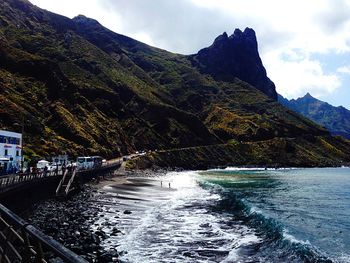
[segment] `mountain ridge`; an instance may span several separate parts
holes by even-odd
[[[348,160],[347,142],[331,138],[326,130],[298,114],[285,108],[262,90],[252,85],[253,81],[261,78],[271,84],[255,47],[247,49],[254,51],[245,67],[253,72],[260,72],[258,78],[252,78],[251,84],[228,72],[231,78],[225,79],[211,72],[205,73],[202,66],[194,62],[196,55],[186,56],[165,51],[111,31],[94,20],[81,16],[71,19],[43,10],[23,0],[5,0],[0,9],[0,122],[1,128],[16,130],[23,119],[26,158],[34,158],[65,152],[73,156],[85,154],[112,157],[140,150],[168,150],[182,148],[257,142],[256,150],[249,148],[253,163],[272,141],[280,141],[278,151],[289,152],[285,163],[293,159],[293,148],[298,148],[303,140],[315,145],[315,155],[308,155],[310,163],[323,163],[334,164]],[[248,30],[245,36],[256,41],[255,32]],[[287,144],[287,138],[299,138],[296,144]],[[321,158],[317,151],[324,153],[326,148],[333,150]],[[279,161],[272,158],[271,163]],[[214,151],[216,147],[207,148]]]
[[[297,99],[288,100],[283,97],[279,94],[279,101],[285,106],[289,108],[298,112],[308,118],[309,118],[329,130],[332,134],[336,135],[340,135],[350,139],[350,111],[341,105],[337,107],[330,104],[326,102],[319,100],[315,98],[308,92],[306,95]]]

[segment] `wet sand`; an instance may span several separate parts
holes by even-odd
[[[146,171],[121,172],[117,172],[114,174],[109,176],[101,177],[96,181],[90,182],[90,185],[97,190],[103,192],[112,192],[116,193],[126,191],[132,191],[137,192],[142,190],[143,192],[152,188],[162,191],[175,190],[171,188],[171,183],[168,179],[164,178],[167,172],[167,171],[156,172],[152,171],[144,170]]]
[[[125,239],[129,235],[131,230],[138,226],[142,219],[147,215],[149,210],[160,203],[166,202],[177,190],[173,185],[171,178],[164,173],[135,173],[127,175],[116,175],[101,181],[95,185],[97,192],[95,196],[96,200],[95,203],[100,209],[92,225],[93,232],[101,231],[106,235],[105,239],[101,240],[101,246],[107,251],[117,250],[122,254],[126,252],[125,250],[119,250],[119,246],[123,244]]]
[[[152,177],[118,176],[111,178],[107,179],[97,184],[98,192],[100,196],[104,198],[109,197],[113,197],[116,203],[119,203],[119,209],[127,209],[131,210],[137,207],[137,203],[131,201],[142,201],[143,205],[147,205],[147,202],[166,199],[168,191],[175,191],[176,189],[172,188],[171,183],[167,180],[161,177]]]
[[[175,191],[175,189],[169,188],[165,173],[155,173],[152,171],[144,172],[132,172],[116,173],[110,176],[101,177],[96,180],[92,181],[83,187],[82,191],[72,196],[68,199],[64,201],[59,201],[54,198],[37,203],[29,214],[27,219],[40,229],[45,233],[50,235],[76,253],[82,256],[90,262],[119,262],[118,257],[121,252],[118,248],[120,238],[124,236],[133,225],[142,217],[142,213],[154,204],[154,201],[163,200],[169,197],[170,191]]]

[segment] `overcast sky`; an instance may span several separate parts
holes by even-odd
[[[225,0],[29,0],[40,7],[72,18],[80,13],[97,20],[103,25],[116,32],[127,35],[147,43],[173,52],[185,54],[195,53],[200,49],[210,45],[217,36],[225,31],[230,35],[237,28],[252,27],[256,32],[261,56],[269,77],[275,82],[278,92],[288,98],[296,98],[302,96],[307,92],[336,106],[342,105],[350,109],[350,0]]]

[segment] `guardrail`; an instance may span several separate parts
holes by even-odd
[[[9,187],[14,185],[26,182],[37,181],[44,179],[44,178],[61,176],[63,172],[62,170],[54,170],[52,171],[43,171],[35,173],[23,174],[19,174],[3,176],[0,177],[0,192]]]
[[[19,217],[0,203],[0,263],[9,263],[26,262],[24,263],[38,262],[47,263],[49,259],[60,258],[62,262],[73,263],[87,263],[87,261],[77,255],[59,243]],[[47,178],[62,176],[66,173],[66,169],[56,169],[52,171],[39,171],[35,173],[9,175],[0,177],[0,193],[21,185],[25,183],[33,182],[43,180]],[[121,164],[121,159],[116,159],[106,163],[97,169],[82,170],[74,171],[74,173],[83,173],[88,171],[92,172],[100,170],[109,170]],[[69,183],[70,185],[74,179],[73,175]]]
[[[99,171],[103,171],[109,169],[115,168],[116,166],[121,165],[122,162],[120,158],[110,161],[106,161],[108,162],[102,164],[100,167],[96,167],[91,169],[78,169],[77,171],[78,175],[80,173],[90,172]]]
[[[0,204],[0,262],[13,263],[19,262],[30,263],[38,262],[47,263],[51,259],[61,259],[61,261],[69,263],[87,263],[87,261],[74,253],[53,239],[53,238],[46,235],[8,209],[4,206]]]
[[[56,169],[49,171],[37,171],[32,173],[26,174],[22,173],[20,174],[14,174],[10,175],[0,176],[0,193],[2,193],[13,189],[14,188],[19,187],[25,183],[38,181],[43,180],[49,178],[63,176],[67,168],[60,168],[61,169]],[[108,161],[101,166],[96,168],[88,169],[82,169],[76,171],[77,175],[87,173],[102,172],[107,170],[112,169],[121,164],[122,162],[121,158]]]

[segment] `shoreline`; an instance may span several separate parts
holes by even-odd
[[[326,151],[322,148],[325,143],[332,147],[332,143],[336,144],[333,137],[319,137],[314,138],[315,143],[310,142],[307,138],[275,138],[265,141],[246,142],[208,145],[184,148],[179,148],[155,151],[139,156],[127,161],[125,167],[129,169],[155,169],[160,168],[169,169],[203,170],[220,167],[233,166],[242,166],[279,167],[335,167],[348,166],[350,163],[349,155],[345,153],[339,153],[339,155],[333,155],[333,151]],[[314,149],[317,154],[310,153],[309,149]]]
[[[119,243],[110,243],[112,238],[120,238],[120,235],[124,235],[124,230],[123,220],[128,220],[131,214],[138,214],[140,209],[150,201],[154,200],[158,200],[159,196],[163,198],[168,198],[168,191],[175,191],[176,188],[169,189],[165,180],[163,186],[160,183],[162,176],[165,176],[171,170],[152,171],[154,170],[136,170],[134,171],[116,171],[113,175],[109,176],[101,177],[99,181],[92,181],[85,184],[82,190],[65,201],[57,201],[56,199],[44,200],[34,205],[33,210],[30,216],[31,222],[45,233],[51,236],[79,255],[92,262],[119,262],[119,256],[123,253],[119,249]]]
[[[128,179],[131,178],[151,178],[155,179],[164,176],[169,172],[176,171],[176,170],[161,169],[153,170],[149,169],[141,170],[136,169],[134,170],[126,170],[122,169],[124,170],[117,170],[111,175],[104,176],[100,176],[96,178],[92,181],[85,183],[90,187],[91,187],[96,190],[101,190],[105,187],[113,185],[120,185],[125,184],[129,182]]]
[[[272,170],[302,169],[311,169],[316,168],[320,169],[325,168],[350,168],[350,165],[332,166],[314,166],[310,167],[304,166],[296,167],[298,166],[280,166],[276,167],[268,166],[257,166],[251,165],[233,166],[227,165],[229,166],[215,166],[205,169],[181,169],[177,168],[171,169],[172,168],[164,169],[160,168],[156,169],[135,169],[119,171],[118,169],[115,173],[111,175],[96,177],[98,178],[84,184],[96,190],[100,190],[107,186],[116,185],[121,185],[129,182],[128,179],[131,178],[156,178],[164,176],[170,172],[200,171],[215,170]]]

